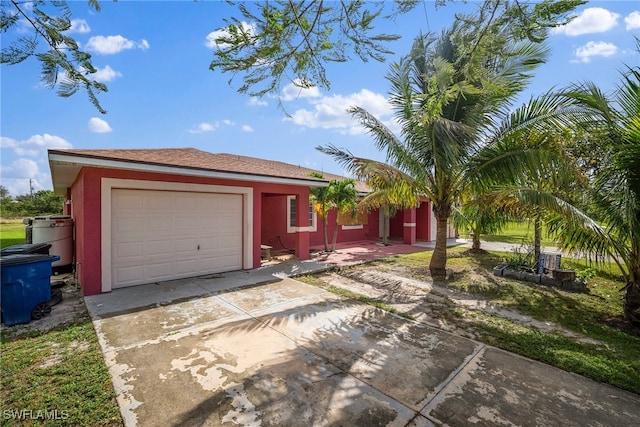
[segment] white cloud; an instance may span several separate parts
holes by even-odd
[[[254,132],[254,129],[250,126],[245,124],[245,125],[242,126],[242,131],[250,133],[250,132]]]
[[[225,49],[231,45],[224,43],[217,43],[216,40],[218,38],[228,36],[229,32],[227,28],[221,28],[209,33],[206,37],[205,46],[212,49]],[[252,24],[242,21],[241,26],[244,30],[246,32],[252,36],[255,34],[255,28]]]
[[[51,178],[49,174],[45,172],[41,172],[38,163],[31,159],[23,158],[19,158],[8,164],[2,166],[2,185],[8,190],[11,195],[16,196],[24,194],[29,194],[32,185],[35,192],[47,188],[51,189]]]
[[[290,101],[295,99],[306,98],[317,98],[321,96],[321,94],[318,88],[314,86],[309,88],[301,87],[298,82],[294,83],[290,83],[284,87],[282,97],[282,101]]]
[[[199,133],[213,131],[217,128],[215,126],[209,123],[201,123],[189,132],[192,133]]]
[[[8,176],[15,178],[34,178],[38,174],[39,170],[38,164],[34,160],[23,158],[19,158],[11,163],[3,172],[7,173]]]
[[[0,148],[14,148],[18,145],[17,141],[11,138],[0,136]]]
[[[576,36],[585,34],[602,33],[608,31],[617,25],[617,21],[620,15],[603,8],[594,7],[585,9],[579,16],[566,25],[553,29],[553,34],[564,34],[568,36]]]
[[[250,106],[268,106],[268,102],[261,99],[262,98],[254,97],[250,97],[248,104]]]
[[[72,19],[71,22],[71,26],[69,30],[67,31],[70,33],[82,33],[80,34],[88,33],[92,30],[86,21],[82,19]]]
[[[640,11],[634,11],[624,18],[627,30],[640,29]]]
[[[289,117],[284,119],[300,126],[312,128],[335,129],[344,134],[360,134],[365,132],[362,126],[346,111],[349,107],[358,106],[365,109],[392,129],[396,127],[392,117],[392,113],[386,98],[382,95],[363,88],[361,91],[347,96],[339,95],[308,99],[314,109],[298,109]]]
[[[0,137],[0,144],[1,148],[12,149],[17,156],[40,157],[45,157],[46,151],[48,149],[64,149],[73,147],[67,141],[60,137],[48,134],[42,135],[34,135],[27,139],[22,141],[18,141],[14,139],[6,137]]]
[[[19,157],[12,160],[10,154],[2,155],[3,164],[1,169],[2,185],[6,187],[12,195],[28,194],[29,190],[29,179],[33,179],[33,183],[35,191],[51,187],[51,179],[48,173],[47,156],[47,149],[65,149],[72,148],[72,145],[63,138],[45,133],[41,135],[34,135],[25,140],[18,140],[7,137],[0,137],[0,146],[3,150],[7,149],[12,151]],[[39,171],[41,166],[44,171]]]
[[[88,127],[91,132],[98,133],[107,133],[112,132],[112,129],[108,123],[104,120],[97,117],[92,117],[88,123]]]
[[[188,131],[189,133],[193,134],[197,134],[201,133],[214,131],[218,129],[223,126],[234,126],[235,124],[232,120],[225,119],[221,121],[216,121],[212,123],[204,122],[201,123],[196,126]]]
[[[590,62],[592,57],[596,56],[609,57],[615,55],[618,51],[617,46],[611,43],[601,41],[599,42],[590,41],[585,45],[578,48],[575,53],[580,62],[584,62],[585,63]]]
[[[90,38],[86,45],[86,49],[93,52],[104,55],[115,54],[128,49],[138,49],[145,50],[150,47],[149,43],[144,39],[139,42],[137,42],[127,39],[120,35],[114,36],[95,36]]]
[[[21,145],[31,146],[48,149],[63,149],[72,148],[72,145],[63,138],[45,133],[44,135],[34,135],[25,141],[21,142]]]
[[[96,72],[93,75],[93,77],[96,81],[104,83],[109,82],[113,80],[118,77],[122,77],[121,73],[112,69],[108,64],[103,68],[98,68]]]

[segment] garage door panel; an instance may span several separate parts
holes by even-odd
[[[157,280],[167,280],[173,277],[174,273],[171,263],[163,262],[152,264],[147,264],[145,267],[145,274],[150,281]]]
[[[147,217],[144,223],[144,230],[152,232],[165,232],[171,229],[172,223],[171,217],[166,216],[164,217]]]
[[[200,239],[200,249],[201,251],[205,251],[213,249],[216,249],[223,246],[220,243],[220,238],[202,238],[204,239]]]
[[[130,232],[135,232],[143,229],[144,225],[144,218],[141,216],[122,216],[117,219],[114,224],[115,226],[116,232],[121,232],[125,233]]]
[[[142,266],[138,265],[134,266],[122,267],[114,269],[114,281],[121,284],[125,285],[138,282],[144,278],[144,270]]]
[[[202,193],[171,193],[178,203],[183,206],[196,207],[200,201]]]
[[[121,192],[117,198],[112,198],[112,208],[120,210],[138,210],[143,208],[144,201],[145,200],[138,195],[130,193],[125,193]]]
[[[218,242],[219,247],[226,248],[233,248],[234,246],[235,237],[233,236],[221,236]]]
[[[173,242],[170,240],[163,239],[165,240],[149,240],[147,246],[147,255],[157,255],[155,256],[164,255],[170,257],[172,253],[173,249]]]
[[[113,288],[224,271],[242,269],[242,194],[188,193],[163,191],[114,189],[112,195],[112,264]]]
[[[183,253],[187,252],[188,253],[196,252],[199,242],[197,238],[193,237],[194,238],[184,238],[178,239],[174,241],[174,249],[177,254]]]
[[[198,265],[198,261],[195,259],[187,259],[189,260],[176,261],[174,264],[174,269],[173,274],[177,277],[187,277],[195,271],[199,271],[199,274],[203,274],[204,272],[199,270]]]
[[[124,243],[119,243],[114,246],[114,251],[117,257],[121,258],[139,256],[143,256],[143,247],[144,245],[140,242],[122,242]]]
[[[156,193],[154,194],[148,194],[143,197],[143,203],[144,209],[150,210],[167,211],[171,211],[173,203],[172,201],[172,197],[170,193]]]
[[[206,260],[198,260],[199,264],[198,268],[207,273],[214,273],[218,272],[227,271],[235,265],[237,260],[233,257],[226,257],[218,257],[214,259]]]
[[[179,231],[188,231],[192,233],[196,233],[198,231],[195,226],[198,224],[194,224],[194,217],[183,215],[172,218],[173,226],[174,230]]]

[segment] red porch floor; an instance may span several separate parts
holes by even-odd
[[[392,241],[389,246],[383,246],[379,241],[367,240],[362,241],[337,243],[335,252],[323,253],[324,246],[315,246],[311,248],[313,260],[339,265],[350,265],[370,261],[395,255],[413,253],[426,251],[431,249],[424,247],[414,246]]]

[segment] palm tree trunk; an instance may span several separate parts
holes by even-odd
[[[324,248],[325,252],[329,252],[328,237],[328,233],[327,229],[328,227],[328,222],[327,215],[325,214],[322,219],[323,219],[323,232],[324,244]]]
[[[479,230],[474,230],[472,234],[472,250],[476,250],[477,251],[481,249],[480,235]]]
[[[336,245],[337,241],[338,231],[339,226],[337,216],[336,217],[336,218],[334,230],[333,235],[332,246],[331,250],[334,251],[336,250]]]
[[[626,287],[626,291],[624,297],[623,310],[624,308],[624,316],[627,321],[637,329],[640,330],[640,283],[634,282],[629,282]]]
[[[542,228],[540,216],[536,215],[534,222],[534,255],[533,264],[535,265],[540,260],[541,248],[541,240]]]
[[[436,242],[434,252],[431,259],[429,267],[430,271],[432,277],[442,277],[446,276],[447,250],[447,234],[448,220],[450,215],[451,209],[449,205],[442,206],[434,206],[433,210],[436,218]]]
[[[384,246],[388,245],[389,225],[390,215],[390,211],[389,207],[385,205],[381,207],[381,210],[383,217],[382,242]]]

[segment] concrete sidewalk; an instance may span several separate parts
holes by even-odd
[[[127,426],[276,425],[310,426],[321,425],[367,426],[376,425],[413,426],[519,425],[524,426],[635,426],[640,418],[640,396],[452,334],[378,310],[286,277],[327,268],[327,264],[308,261],[282,264],[247,272],[237,272],[116,290],[109,294],[85,297],[115,386],[121,411]]]

